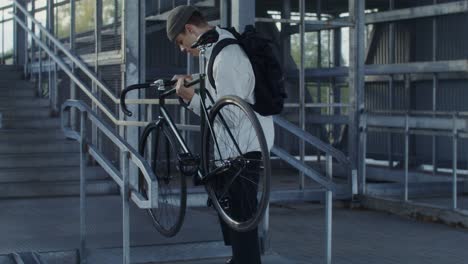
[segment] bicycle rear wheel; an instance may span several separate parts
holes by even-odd
[[[208,121],[212,128],[210,132],[209,125],[205,126],[203,134],[202,163],[205,176],[204,182],[208,193],[215,208],[223,220],[233,229],[239,231],[248,231],[256,228],[263,217],[269,201],[270,187],[270,160],[268,148],[260,123],[250,105],[240,98],[235,96],[225,96],[218,100],[213,106],[210,112]]]
[[[182,226],[185,214],[187,194],[186,189],[186,180],[179,167],[179,161],[178,157],[182,153],[181,148],[174,136],[162,120],[156,123],[151,123],[144,129],[139,146],[139,152],[150,164],[157,179],[158,183],[158,208],[147,210],[153,222],[156,229],[163,235],[167,237],[171,237],[176,235]],[[146,194],[146,185],[140,172],[139,185],[140,193]]]

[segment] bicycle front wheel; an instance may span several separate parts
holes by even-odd
[[[208,122],[203,131],[202,163],[206,180],[205,185],[211,200],[223,221],[233,229],[239,231],[248,231],[256,228],[263,217],[269,201],[270,187],[270,158],[268,148],[262,128],[256,115],[249,104],[237,96],[226,96],[219,99],[213,106],[210,112]]]
[[[149,124],[143,132],[139,146],[139,153],[149,162],[158,182],[158,208],[147,210],[150,216],[156,229],[163,235],[167,237],[175,236],[179,231],[183,223],[186,209],[186,201],[187,197],[186,186],[186,180],[179,167],[179,155],[182,153],[180,145],[168,128],[164,120],[155,123]],[[139,184],[140,192],[145,193],[147,189],[141,175]]]

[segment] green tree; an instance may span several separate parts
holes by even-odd
[[[76,2],[76,16],[75,27],[76,33],[80,33],[93,30],[94,29],[95,11],[96,0],[81,0]],[[70,26],[70,8],[69,4],[68,4],[57,7],[56,26],[57,31],[56,31],[59,38],[64,38],[69,36]],[[103,25],[108,25],[114,23],[115,0],[102,0],[103,9],[102,13]],[[121,12],[121,0],[118,0],[118,17]]]
[[[306,68],[317,68],[318,64],[318,33],[314,32],[306,32],[304,38],[304,46],[305,52],[304,63]],[[330,40],[328,36],[328,32],[323,31],[321,35],[321,67],[328,67],[330,60],[329,60],[331,52],[330,47]],[[295,34],[291,36],[291,54],[294,60],[299,67],[300,64],[300,34]]]

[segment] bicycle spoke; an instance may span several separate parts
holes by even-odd
[[[230,179],[228,183],[226,183],[222,192],[220,196],[219,194],[219,199],[225,198],[224,197],[228,192],[231,186],[234,182],[237,177],[241,174],[241,171],[238,172]]]
[[[230,98],[225,101],[221,100],[214,105],[210,114],[210,119],[213,124],[215,135],[204,132],[206,146],[204,150],[204,169],[208,174],[212,173],[207,184],[207,188],[215,206],[220,212],[221,218],[232,228],[239,231],[251,230],[259,223],[268,203],[269,183],[266,172],[270,170],[269,165],[263,157],[269,157],[264,137],[256,116],[248,105],[235,98]],[[219,149],[215,150],[214,140],[219,144]],[[261,158],[255,158],[257,154]],[[246,215],[240,212],[247,212]],[[256,123],[253,123],[254,118]]]
[[[155,148],[151,160],[152,168],[157,178],[158,184],[158,208],[148,210],[153,221],[155,226],[161,234],[169,237],[175,235],[181,227],[185,211],[186,202],[185,179],[177,168],[177,156],[179,149],[172,137],[173,136],[164,129],[160,129],[160,127],[156,127],[151,133],[144,133],[145,140],[150,136],[155,142],[147,142],[146,147],[149,144],[154,143]],[[144,153],[150,153],[146,151],[140,150]]]

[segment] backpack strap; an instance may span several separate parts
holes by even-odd
[[[212,87],[216,90],[215,79],[214,81],[213,72],[213,68],[214,60],[224,47],[229,46],[227,45],[239,44],[238,39],[228,38],[220,40],[217,44],[216,42],[215,46],[214,46],[209,60],[208,67],[207,71],[208,79]]]

